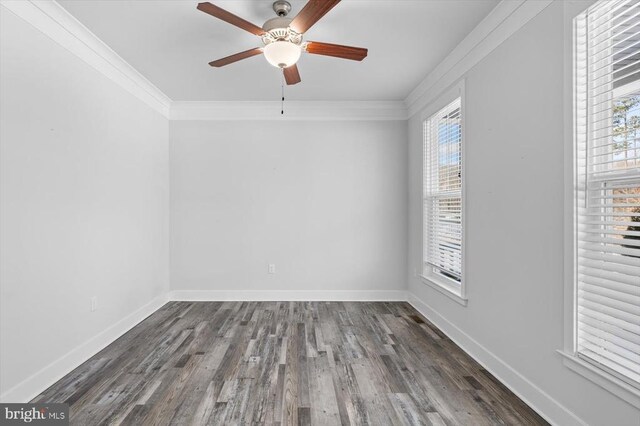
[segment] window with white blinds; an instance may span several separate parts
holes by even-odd
[[[423,240],[424,272],[425,276],[436,275],[459,293],[462,276],[462,134],[461,99],[459,98],[424,121],[424,168],[423,172],[424,206]]]
[[[576,200],[576,269],[575,350],[579,357],[631,384],[640,387],[640,0],[622,0],[618,1],[603,0],[597,3],[575,19],[575,72]]]

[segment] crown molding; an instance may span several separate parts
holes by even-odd
[[[530,20],[547,7],[554,0],[502,0],[446,58],[402,101],[286,101],[285,106],[285,115],[280,115],[280,101],[248,101],[174,102],[55,1],[31,0],[0,0],[0,4],[39,30],[50,38],[157,111],[171,120],[376,120],[406,120],[426,106],[442,91],[462,77],[470,69]]]
[[[277,101],[270,102],[248,101],[174,102],[60,5],[54,1],[32,0],[0,0],[1,5],[46,35],[54,41],[166,117],[172,120],[340,120],[406,120],[408,116],[404,101],[286,101],[285,106],[285,115],[280,115],[281,103]]]
[[[286,101],[284,105],[284,115],[281,114],[281,101],[220,101],[218,102],[172,102],[169,116],[171,120],[293,120],[316,121],[342,121],[353,120],[359,121],[377,120],[404,120],[408,118],[406,107],[404,101]]]
[[[138,98],[168,118],[171,101],[168,97],[74,17],[55,1],[29,0],[0,0],[0,4],[13,13],[42,32],[54,41]]]
[[[464,76],[467,72],[523,26],[553,2],[555,0],[502,0],[452,51],[407,97],[405,101],[409,117],[414,115],[425,107],[444,90]]]

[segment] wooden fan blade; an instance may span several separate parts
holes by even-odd
[[[197,9],[217,18],[222,20],[256,35],[261,36],[265,34],[265,31],[261,28],[229,12],[208,2],[204,2],[197,5]]]
[[[297,65],[295,65],[295,64],[291,66],[283,69],[284,76],[286,81],[287,85],[294,85],[301,82],[301,80]]]
[[[305,49],[308,53],[335,57],[353,60],[361,61],[368,55],[368,49],[363,48],[318,42],[313,42],[309,41]]]
[[[221,67],[253,56],[258,55],[262,53],[262,48],[255,48],[242,52],[220,59],[210,62],[209,65],[213,67]]]
[[[293,20],[290,25],[291,29],[300,34],[305,33],[310,28],[330,10],[338,4],[341,0],[309,0],[308,2]]]

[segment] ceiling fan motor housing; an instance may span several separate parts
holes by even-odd
[[[265,22],[262,28],[266,33],[262,37],[263,42],[265,45],[277,41],[287,41],[299,45],[302,43],[302,35],[295,32],[289,28],[289,26],[293,19],[282,17],[276,17]]]
[[[288,15],[288,14],[291,10],[291,5],[288,1],[284,0],[278,0],[274,2],[272,6],[274,10],[278,17],[284,17]]]
[[[280,29],[285,30],[287,29],[292,21],[292,19],[283,17],[277,17],[268,20],[263,24],[262,29],[267,32],[269,32]]]

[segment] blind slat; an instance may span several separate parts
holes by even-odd
[[[602,321],[596,318],[591,317],[583,314],[579,314],[580,322],[590,326],[594,329],[598,330],[599,329],[603,330],[623,340],[631,342],[636,345],[636,350],[640,345],[640,335],[627,330],[617,325]]]
[[[640,336],[640,324],[634,324],[620,319],[602,312],[594,311],[586,307],[582,306],[578,310],[578,315],[581,315],[585,317],[592,318],[598,321],[602,324],[608,324],[616,326],[618,330],[624,330],[635,335]]]
[[[588,309],[594,312],[599,312],[610,316],[618,319],[622,321],[633,323],[637,320],[635,315],[626,311],[615,308],[601,304],[598,302],[593,302],[587,299],[579,300],[578,305],[579,309],[583,307]]]
[[[610,282],[608,286],[600,285],[599,280],[590,279],[590,277],[583,277],[579,285],[579,296],[585,294],[591,294],[605,297],[612,300],[637,306],[640,306],[640,295],[637,294],[637,288],[634,293],[633,289],[627,287],[619,283],[616,287],[616,283]]]
[[[580,339],[578,346],[595,352],[601,356],[620,365],[621,365],[628,369],[633,370],[640,360],[640,355],[636,354],[631,351],[625,349],[614,344],[605,338],[597,338],[594,336],[587,333],[584,333]]]
[[[600,282],[600,280],[605,280],[609,282],[625,284],[630,286],[625,290],[621,287],[619,291],[627,291],[631,294],[640,295],[640,285],[636,276],[619,273],[600,268],[601,269],[593,269],[582,265],[577,269],[580,276],[588,277],[590,279],[595,279],[599,281],[592,284],[596,285],[607,286],[608,282]]]

